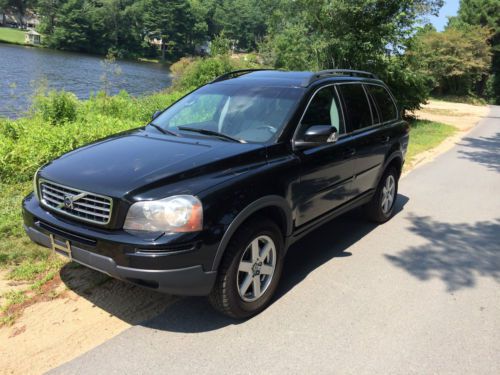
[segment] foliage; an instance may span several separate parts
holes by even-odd
[[[4,183],[29,181],[38,167],[67,151],[117,132],[141,126],[148,122],[152,113],[167,106],[182,96],[184,92],[160,93],[141,98],[132,98],[125,93],[112,97],[100,93],[84,102],[74,102],[72,94],[61,92],[57,93],[52,92],[47,95],[38,96],[35,100],[35,104],[31,118],[23,118],[13,121],[4,119],[0,123],[0,180]]]
[[[318,70],[332,68],[361,69],[374,72],[387,80],[404,111],[417,108],[428,97],[429,87],[426,79],[419,71],[413,71],[406,58],[402,55],[409,39],[418,25],[419,17],[429,14],[434,14],[442,6],[442,1],[431,1],[401,0],[379,1],[374,0],[336,1],[318,0],[313,2],[306,0],[283,0],[276,2],[268,0],[271,15],[269,33],[259,47],[265,62],[279,68],[295,70]]]
[[[393,94],[397,99],[399,108],[406,113],[419,109],[421,105],[427,101],[432,87],[432,82],[429,76],[412,68],[408,63],[405,57],[397,56],[393,56],[387,58],[382,66],[374,69],[382,80],[389,86]]]
[[[153,36],[162,40],[161,49],[162,57],[176,58],[194,52],[195,42],[200,41],[202,37],[201,30],[189,2],[185,0],[172,0],[168,1],[158,0],[145,0],[144,7],[144,27],[149,31],[148,36]],[[199,27],[192,27],[196,25]]]
[[[212,56],[223,55],[229,54],[231,51],[231,40],[228,38],[224,32],[220,34],[215,36],[211,43],[210,48],[210,53]]]
[[[43,120],[53,125],[59,124],[70,121],[74,121],[76,118],[77,110],[79,102],[75,94],[63,91],[59,92],[55,91],[51,91],[47,94],[40,94],[36,96],[33,105],[34,110],[41,116]]]
[[[494,32],[490,39],[493,55],[491,67],[492,78],[486,82],[485,92],[493,102],[500,105],[500,2],[497,0],[461,0],[458,17],[453,21],[460,25],[462,24],[482,26],[490,29]]]
[[[282,54],[291,48],[303,50],[301,61],[310,62],[306,64],[322,69],[331,68],[369,68],[390,52],[397,53],[405,44],[406,39],[412,34],[418,22],[419,16],[435,12],[443,3],[439,0],[395,0],[383,1],[371,0],[337,1],[319,0],[312,2],[308,0],[282,0],[278,2],[268,0],[271,11],[270,26],[265,48],[273,56],[290,56],[291,53]],[[282,58],[271,62],[280,67],[287,68],[298,67],[295,63],[289,66],[290,58]]]
[[[408,57],[413,61],[413,66],[417,67],[434,81],[434,87],[438,94],[467,95],[479,88],[481,83],[488,74],[491,62],[491,53],[488,41],[491,34],[490,30],[479,26],[464,25],[460,28],[450,26],[443,32],[438,32],[434,30],[426,30],[418,34],[413,40],[407,52]],[[483,90],[479,90],[481,95]]]
[[[267,15],[264,10],[266,9],[261,0],[222,0],[217,5],[214,14],[214,19],[217,31],[221,32],[223,31],[225,35],[238,49],[246,51],[255,49],[259,40],[263,38],[266,32],[267,26],[266,27]]]
[[[242,59],[232,58],[227,55],[221,55],[212,57],[192,59],[189,63],[184,64],[185,60],[182,61],[182,71],[178,65],[174,64],[173,69],[183,74],[174,77],[174,87],[183,90],[190,90],[203,85],[211,81],[222,74],[235,70],[249,68],[254,68],[258,66],[256,63]]]

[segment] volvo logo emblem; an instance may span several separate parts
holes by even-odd
[[[84,193],[80,193],[82,194],[74,195],[66,195],[63,197],[63,201],[58,205],[58,208],[64,208],[72,210],[74,209],[74,202],[75,202],[84,197],[88,194]]]
[[[65,196],[64,199],[64,206],[69,209],[73,209],[73,197],[71,196]]]

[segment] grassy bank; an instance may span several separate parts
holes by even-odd
[[[25,43],[25,32],[21,30],[12,28],[0,27],[0,42],[3,42],[13,44],[17,44],[24,45]]]
[[[432,149],[436,147],[446,139],[456,133],[457,129],[452,126],[426,120],[416,120],[411,123],[410,143],[408,149],[406,159],[406,168],[410,168],[416,156],[424,152]]]

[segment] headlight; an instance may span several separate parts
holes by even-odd
[[[40,200],[39,197],[37,182],[37,176],[39,171],[41,167],[39,168],[38,168],[34,175],[33,180],[33,185],[34,193],[37,199]]]
[[[180,195],[166,198],[161,200],[151,201],[145,201],[134,203],[130,208],[127,215],[124,226],[124,230],[135,230],[160,232],[190,232],[201,231],[203,224],[203,214],[202,205],[199,199],[193,196],[187,195]]]

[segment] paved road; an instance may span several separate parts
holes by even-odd
[[[415,170],[401,181],[397,216],[387,224],[377,227],[362,221],[353,214],[334,220],[293,247],[286,262],[284,279],[277,299],[265,312],[246,322],[238,324],[214,314],[203,299],[189,298],[179,300],[158,317],[142,325],[133,327],[93,350],[53,371],[54,374],[98,373],[170,374],[189,373],[230,374],[249,373],[264,374],[289,373],[388,374],[458,374],[500,374],[500,107],[494,107],[488,117],[454,148],[434,161]]]

